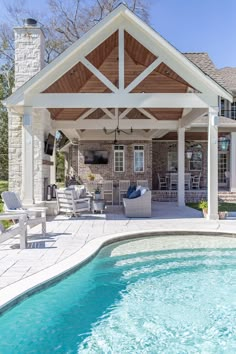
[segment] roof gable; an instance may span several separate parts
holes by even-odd
[[[156,56],[162,55],[165,59],[164,63],[172,70],[178,74],[191,85],[201,92],[207,89],[232,101],[232,97],[228,92],[207,76],[198,68],[193,64],[181,53],[151,28],[130,11],[125,5],[120,4],[117,8],[99,23],[73,44],[64,52],[10,96],[6,101],[6,105],[13,105],[23,101],[25,94],[32,94],[41,92],[63,75],[77,63],[81,56],[88,55],[95,48],[115,32],[122,26],[128,34],[135,38],[140,43]]]

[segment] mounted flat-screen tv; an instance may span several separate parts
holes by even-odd
[[[52,157],[53,153],[54,145],[55,137],[53,135],[49,134],[48,137],[45,142],[45,154],[51,155]]]
[[[108,164],[108,151],[104,151],[100,150],[99,151],[87,150],[89,151],[85,151],[84,156],[84,163],[87,164]]]

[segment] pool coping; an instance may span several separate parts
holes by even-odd
[[[176,231],[164,230],[154,230],[147,230],[140,232],[135,231],[118,233],[93,239],[88,242],[79,250],[72,255],[60,262],[16,282],[0,290],[0,315],[26,298],[34,293],[42,290],[59,281],[64,277],[69,275],[81,267],[97,255],[97,253],[105,246],[116,242],[144,237],[165,236],[211,236],[236,238],[236,233],[228,232],[197,230],[199,231],[187,230],[180,230]]]

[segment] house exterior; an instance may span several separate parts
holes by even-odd
[[[66,173],[70,176],[79,176],[83,183],[88,182],[90,173],[95,175],[95,181],[114,180],[114,186],[118,185],[119,180],[147,180],[155,200],[176,200],[180,206],[185,204],[186,200],[208,198],[208,214],[210,219],[218,219],[218,188],[220,187],[236,193],[236,126],[234,118],[236,118],[236,69],[228,68],[217,70],[206,53],[181,53],[157,33],[121,4],[110,14],[52,62],[44,68],[44,35],[40,27],[31,24],[15,29],[16,52],[15,57],[15,91],[6,101],[9,118],[9,188],[21,194],[26,205],[45,200],[45,188],[50,183],[55,183],[55,148],[50,147],[51,156],[45,152],[45,141],[51,145],[57,130],[61,131],[69,140],[63,150],[66,156]],[[164,174],[168,180],[173,172],[177,174],[176,189],[160,189],[158,177]],[[186,173],[200,177],[200,184],[197,190],[186,189]],[[230,150],[221,147],[230,140]]]

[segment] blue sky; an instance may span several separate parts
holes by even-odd
[[[145,0],[151,4],[151,26],[180,51],[185,52],[208,52],[215,65],[219,68],[227,66],[232,66],[236,67],[236,47],[235,43],[236,33],[236,23],[235,19],[236,13],[236,0]],[[46,10],[46,0],[36,0],[32,1],[26,0],[30,8],[43,11]],[[0,0],[1,17],[4,17],[3,4],[8,0]]]

